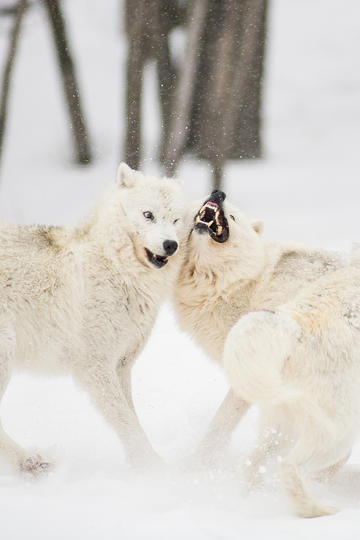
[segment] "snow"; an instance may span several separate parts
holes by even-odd
[[[84,539],[231,540],[236,538],[257,539],[353,539],[359,534],[360,444],[355,447],[349,463],[330,485],[312,485],[321,499],[343,509],[335,516],[307,521],[296,519],[273,471],[267,472],[264,489],[246,497],[238,467],[245,459],[255,434],[256,410],[251,411],[236,431],[222,468],[215,471],[184,471],[180,464],[195,447],[227,389],[222,374],[176,326],[170,306],[164,306],[150,340],[134,369],[134,393],[139,416],[155,448],[168,464],[161,472],[130,471],[125,462],[121,443],[91,405],[86,395],[67,378],[49,379],[21,374],[13,377],[0,407],[4,429],[24,446],[46,449],[56,462],[56,468],[48,477],[35,481],[15,475],[1,462],[0,477],[1,539]],[[269,18],[269,37],[265,89],[265,158],[262,162],[228,163],[225,191],[251,217],[264,219],[266,235],[279,240],[346,250],[359,240],[359,181],[360,71],[357,67],[360,43],[359,2],[352,0],[342,3],[337,0],[272,0]],[[87,212],[104,184],[112,180],[121,157],[124,120],[124,63],[126,48],[118,1],[88,0],[74,0],[65,2],[73,48],[78,61],[79,77],[97,161],[90,167],[75,167],[71,162],[70,130],[45,17],[40,5],[27,13],[15,69],[8,128],[1,171],[0,218],[16,223],[73,223]],[[148,89],[143,104],[145,119],[144,171],[160,173],[154,157],[160,129],[153,68],[148,66],[145,78]],[[209,192],[209,166],[187,159],[178,170],[190,197],[203,199]],[[3,59],[9,21],[0,18],[0,63]],[[177,35],[174,43],[182,44],[181,36]]]

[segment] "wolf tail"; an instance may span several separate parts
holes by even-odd
[[[225,343],[223,361],[226,374],[235,393],[248,402],[262,404],[268,402],[279,403],[285,401],[296,399],[297,392],[284,383],[282,373],[285,362],[291,355],[301,334],[301,328],[291,317],[281,313],[266,311],[251,312],[239,320],[229,333]]]

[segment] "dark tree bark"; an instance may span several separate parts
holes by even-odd
[[[11,31],[8,52],[3,72],[1,93],[0,102],[0,162],[1,162],[4,140],[7,117],[8,103],[11,81],[11,76],[14,64],[23,17],[27,7],[27,0],[19,0],[16,7],[14,23]]]
[[[193,3],[189,13],[188,40],[185,55],[186,60],[181,67],[172,106],[172,116],[170,122],[170,126],[164,153],[164,163],[167,176],[172,176],[175,172],[181,156],[183,152],[189,136],[190,130],[193,101],[193,94],[201,53],[202,42],[200,37],[203,35],[208,6],[208,0],[198,0]]]
[[[208,160],[212,167],[215,188],[221,188],[224,165],[227,159],[255,158],[261,156],[260,128],[261,88],[265,37],[266,0],[190,0],[186,3],[187,43],[184,62],[176,70],[169,46],[169,34],[174,24],[179,23],[179,3],[166,0],[127,0],[127,24],[129,43],[128,72],[126,161],[137,169],[140,161],[140,118],[142,75],[145,62],[150,59],[155,59],[157,63],[162,121],[163,142],[160,157],[169,176],[174,174],[182,155],[187,151],[193,152],[197,157]]]
[[[143,71],[146,58],[146,54],[144,41],[147,37],[143,33],[144,26],[146,22],[145,0],[128,0],[126,7],[126,24],[128,39],[127,78],[126,107],[126,122],[125,161],[131,168],[138,169],[141,157],[141,103],[143,76]]]
[[[143,77],[143,70],[147,61],[155,60],[157,69],[163,139],[159,156],[163,156],[164,141],[166,141],[172,109],[172,96],[176,83],[176,69],[171,57],[169,43],[169,34],[172,28],[183,20],[184,12],[174,0],[127,0],[126,7],[126,26],[128,41],[127,78],[126,110],[127,122],[125,145],[125,161],[134,168],[139,168],[141,157],[141,104]]]
[[[231,114],[230,107],[226,109],[224,123],[228,126],[224,143],[229,149],[228,158],[246,158],[250,159],[260,157],[262,153],[260,130],[260,114],[262,90],[263,61],[264,55],[266,19],[266,0],[247,0],[244,4],[242,13],[240,41],[240,55],[241,61],[236,64],[233,76],[231,95],[239,95],[238,108],[235,114]]]
[[[214,173],[214,183],[217,188],[221,187],[223,166],[228,158],[252,158],[261,156],[260,121],[261,84],[265,35],[266,0],[225,0],[222,4],[214,2],[207,23],[207,33],[204,37],[206,46],[195,93],[191,141],[196,155],[211,162]]]
[[[171,57],[169,42],[169,34],[172,28],[173,21],[171,15],[172,2],[168,0],[161,0],[158,4],[159,9],[156,20],[155,33],[156,38],[155,51],[156,62],[158,78],[158,85],[160,102],[162,119],[162,140],[161,140],[159,157],[161,162],[163,159],[168,133],[172,107],[173,95],[176,86],[177,76],[177,72],[173,61]]]
[[[17,10],[17,6],[15,5],[11,5],[7,6],[0,6],[0,16],[11,16],[16,15]]]
[[[67,104],[71,122],[76,151],[76,158],[78,163],[83,164],[88,164],[92,159],[89,142],[88,131],[85,122],[75,70],[73,59],[70,50],[64,17],[58,0],[43,0],[49,19],[52,28],[62,79]]]
[[[180,73],[178,85],[175,95],[173,111],[174,116],[169,133],[165,164],[167,173],[174,174],[181,155],[187,150],[211,162],[215,187],[221,187],[224,163],[228,158],[252,158],[261,156],[260,123],[261,87],[265,34],[266,0],[198,0],[192,2],[192,11],[188,21],[188,49],[184,66]]]

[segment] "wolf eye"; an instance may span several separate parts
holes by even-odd
[[[180,218],[178,218],[174,220],[173,223],[174,224],[178,223],[180,220]]]
[[[143,211],[143,216],[148,220],[153,221],[154,219],[154,215],[149,211],[145,211],[144,213]]]
[[[230,215],[230,218],[235,222],[236,221],[233,215]]]

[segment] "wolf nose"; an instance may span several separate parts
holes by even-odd
[[[176,241],[170,240],[165,240],[163,243],[163,247],[165,251],[166,254],[170,256],[174,254],[176,251],[178,247],[178,243]]]
[[[224,201],[226,197],[226,195],[223,191],[219,190],[215,190],[211,193],[211,197],[210,200],[219,204],[220,203]]]

